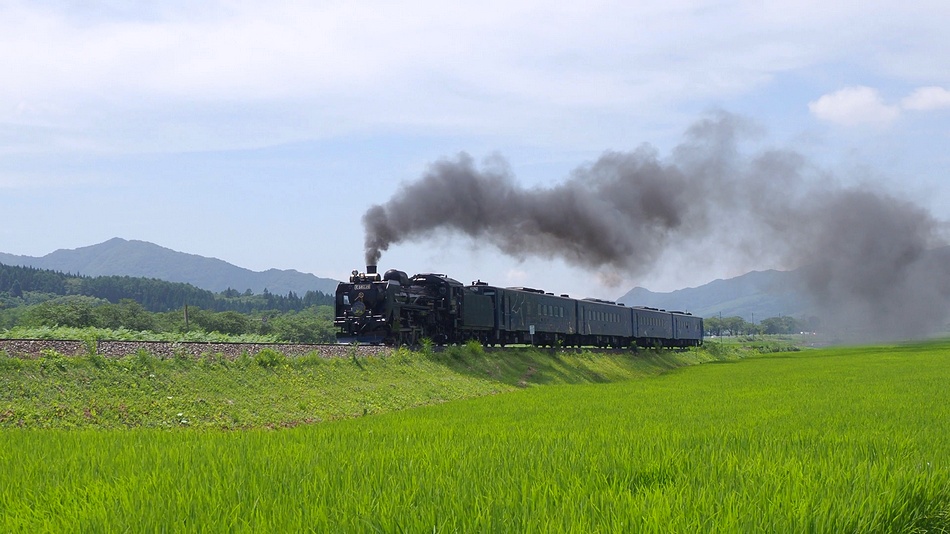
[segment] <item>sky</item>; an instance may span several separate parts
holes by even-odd
[[[716,1],[569,2],[496,0],[460,5],[422,0],[398,2],[84,2],[3,0],[0,9],[0,252],[33,256],[96,244],[114,237],[142,240],[183,252],[218,258],[251,270],[291,269],[345,281],[352,269],[365,269],[363,214],[409,190],[441,162],[469,158],[477,169],[502,167],[520,192],[545,192],[585,175],[605,154],[650,149],[659,162],[670,162],[697,122],[727,113],[751,125],[735,148],[751,157],[773,149],[800,155],[811,179],[872,186],[928,210],[938,221],[950,221],[950,4],[945,1],[786,2]],[[756,224],[725,212],[704,223],[725,229],[700,241],[671,239],[645,267],[605,273],[554,254],[510,254],[493,242],[446,229],[406,237],[381,253],[380,269],[444,273],[465,283],[478,279],[500,286],[529,286],[580,297],[615,299],[637,285],[659,292],[694,286],[754,270],[796,268],[790,258],[732,249],[726,238],[730,225]]]

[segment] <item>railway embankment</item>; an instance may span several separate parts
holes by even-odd
[[[81,356],[94,354],[109,358],[120,358],[142,352],[163,359],[185,356],[195,358],[211,355],[220,358],[234,360],[245,354],[254,355],[266,349],[275,350],[289,357],[316,355],[329,358],[350,356],[357,352],[360,356],[375,356],[387,354],[393,349],[381,346],[357,346],[322,344],[248,343],[201,342],[135,341],[103,340],[54,340],[0,339],[0,351],[12,357],[32,359],[41,357],[44,353],[51,351],[64,356]]]
[[[268,348],[275,344],[181,344],[170,351],[172,358],[154,354],[163,344],[128,341],[114,346],[103,341],[97,348],[120,356],[137,346],[138,350],[117,358],[87,352],[91,345],[46,341],[20,345],[21,357],[0,351],[0,427],[51,428],[152,428],[193,427],[226,429],[275,428],[376,414],[545,386],[618,382],[654,376],[681,367],[724,359],[702,349],[685,351],[602,352],[521,348],[489,351],[477,346],[457,346],[413,351],[361,346],[308,346],[305,355],[297,357]],[[186,350],[203,353],[201,357],[182,357]],[[23,357],[23,353],[40,351],[39,357]]]

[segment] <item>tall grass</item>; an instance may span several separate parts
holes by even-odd
[[[216,332],[206,332],[199,330],[193,330],[186,332],[160,332],[131,330],[123,327],[115,329],[92,327],[85,327],[81,328],[58,326],[50,327],[46,326],[34,327],[19,326],[6,330],[0,330],[0,339],[32,339],[55,340],[96,340],[141,341],[194,342],[274,343],[280,342],[276,335],[248,334],[233,335]]]
[[[950,521],[950,347],[938,346],[811,351],[694,367],[645,380],[521,389],[509,394],[279,431],[216,432],[140,430],[132,432],[6,430],[0,433],[0,531],[175,531],[179,530],[413,532],[948,532]]]

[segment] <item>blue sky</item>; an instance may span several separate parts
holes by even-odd
[[[720,2],[681,1],[611,2],[490,1],[461,6],[429,1],[377,2],[163,2],[159,3],[20,1],[0,2],[0,175],[0,252],[35,256],[95,244],[113,237],[145,240],[180,251],[214,257],[254,270],[293,269],[339,279],[363,265],[363,213],[422,175],[431,163],[464,151],[477,160],[501,155],[523,188],[550,188],[609,150],[631,150],[647,142],[663,156],[673,150],[691,124],[716,109],[742,115],[761,127],[756,144],[797,151],[837,181],[869,181],[923,206],[944,222],[950,218],[950,33],[950,4],[943,2]],[[637,285],[660,291],[692,286],[756,269],[795,267],[769,258],[721,250],[713,257],[673,245],[650,272],[622,277],[615,286],[554,259],[510,259],[491,246],[448,234],[393,246],[382,258],[380,268],[443,272],[466,283],[477,278],[499,285],[526,285],[578,296],[615,298]]]

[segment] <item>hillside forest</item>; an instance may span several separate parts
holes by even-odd
[[[333,342],[333,296],[310,290],[301,297],[292,291],[285,295],[272,294],[266,290],[259,294],[230,288],[217,294],[189,284],[163,281],[158,279],[121,276],[104,276],[90,277],[28,267],[0,265],[0,331],[61,327],[76,328],[92,328],[173,334],[195,332],[215,332],[231,336],[256,335],[272,341],[303,343]]]

